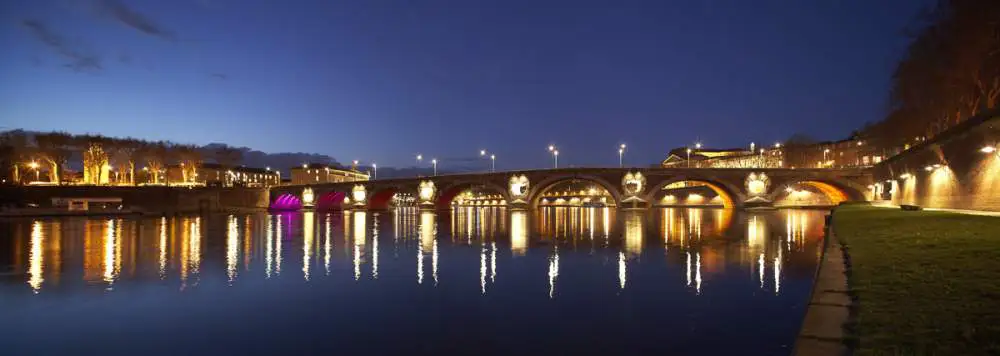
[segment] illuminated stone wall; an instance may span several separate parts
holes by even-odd
[[[876,183],[869,187],[869,195],[875,199],[898,204],[908,204],[931,208],[945,208],[1000,211],[1000,155],[995,151],[1000,140],[1000,113],[994,112],[972,118],[955,127],[876,166],[873,171]]]
[[[9,186],[0,188],[1,205],[23,206],[34,203],[43,208],[52,206],[52,198],[121,198],[123,206],[149,212],[195,212],[203,210],[216,211],[231,209],[263,209],[269,206],[269,194],[267,188],[193,188],[150,186],[129,187],[111,186],[39,186],[27,187]]]

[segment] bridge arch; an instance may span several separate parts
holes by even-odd
[[[739,207],[745,199],[739,188],[731,184],[716,180],[699,177],[678,176],[672,178],[666,179],[651,187],[646,194],[644,199],[649,202],[655,205],[660,194],[664,188],[672,184],[687,182],[700,183],[712,190],[720,197],[723,208],[732,208]]]
[[[854,187],[849,183],[829,180],[821,180],[808,179],[799,181],[792,181],[777,187],[773,187],[768,197],[776,206],[824,206],[837,205],[845,201],[864,201],[865,199],[861,189]]]
[[[395,194],[400,193],[409,193],[416,197],[417,188],[413,187],[409,187],[401,185],[394,185],[389,185],[367,186],[368,192],[367,205],[368,209],[375,210],[387,210]]]
[[[316,202],[315,209],[321,211],[342,210],[344,201],[347,196],[347,192],[337,191],[328,191],[330,192],[323,193]]]
[[[271,202],[270,209],[276,210],[287,211],[293,211],[300,210],[303,206],[302,200],[297,196],[289,193],[285,193],[279,195],[275,200]]]
[[[438,192],[435,205],[439,209],[445,209],[450,208],[452,201],[460,194],[467,190],[478,188],[482,188],[491,191],[500,195],[505,205],[510,204],[510,198],[507,189],[495,183],[479,181],[458,181],[441,188]]]
[[[534,209],[538,207],[541,200],[548,191],[562,183],[570,183],[580,181],[586,181],[598,185],[610,194],[616,207],[621,205],[622,197],[616,185],[609,182],[601,177],[590,175],[559,175],[543,179],[533,185],[529,194],[530,207]]]

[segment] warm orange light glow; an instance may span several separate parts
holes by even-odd
[[[848,195],[842,190],[830,184],[816,181],[804,181],[799,183],[816,189],[823,193],[830,201],[833,206],[849,199]]]

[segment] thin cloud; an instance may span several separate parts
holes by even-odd
[[[87,53],[77,48],[63,37],[54,32],[50,28],[40,21],[34,20],[23,20],[22,25],[28,30],[31,35],[42,43],[56,51],[57,53],[71,61],[70,63],[64,64],[64,67],[69,68],[75,71],[95,71],[103,69],[100,58],[96,55]]]
[[[118,0],[97,0],[96,4],[99,10],[106,13],[116,20],[129,27],[151,36],[159,37],[170,40],[174,38],[172,33],[164,28],[156,24],[148,18],[134,10]]]

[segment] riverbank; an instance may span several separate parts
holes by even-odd
[[[907,211],[866,206],[843,206],[835,209],[833,230],[847,251],[850,292],[856,297],[856,320],[850,331],[858,342],[856,352],[860,354],[927,354],[960,355],[995,353],[1000,352],[1000,281],[1000,218],[933,211]]]

